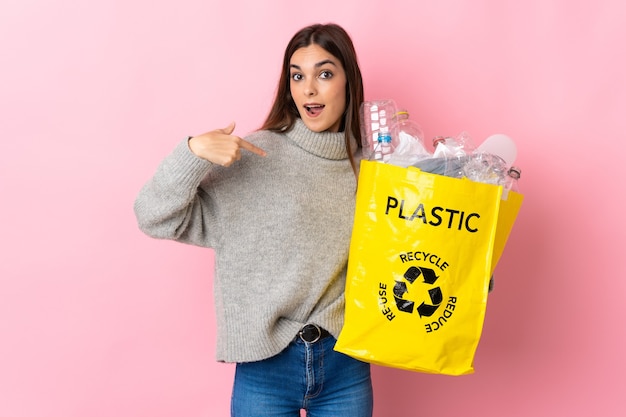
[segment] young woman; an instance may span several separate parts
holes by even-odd
[[[339,25],[311,25],[296,33],[286,48],[275,100],[263,127],[243,139],[233,134],[234,125],[185,139],[161,164],[155,174],[142,189],[135,203],[135,210],[140,228],[148,235],[215,249],[215,303],[217,322],[217,360],[237,363],[232,400],[232,415],[236,417],[257,416],[298,416],[301,408],[316,416],[372,416],[372,388],[369,365],[334,351],[333,347],[343,324],[345,276],[353,217],[360,138],[359,109],[363,99],[363,85],[355,51],[350,37]]]

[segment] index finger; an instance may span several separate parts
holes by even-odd
[[[240,147],[241,147],[251,152],[261,156],[266,156],[266,152],[262,149],[243,139],[240,139],[239,143]]]

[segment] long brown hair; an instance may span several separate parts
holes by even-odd
[[[347,32],[337,24],[316,24],[303,28],[294,35],[285,50],[280,78],[274,101],[266,120],[260,129],[281,132],[289,131],[293,126],[296,119],[300,117],[290,92],[290,61],[292,56],[298,49],[315,44],[320,46],[339,60],[342,64],[346,74],[346,107],[340,129],[344,131],[346,148],[353,169],[356,174],[356,167],[351,146],[350,136],[355,137],[358,147],[361,147],[361,134],[359,113],[364,97],[362,77],[353,43]]]

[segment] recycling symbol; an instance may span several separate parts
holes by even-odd
[[[425,284],[434,285],[438,278],[434,270],[427,268],[412,266],[403,274],[406,281],[396,281],[393,291],[397,308],[402,312],[413,313],[415,305],[414,301],[403,299],[404,294],[409,293],[407,286],[407,282],[412,285],[421,275]],[[426,316],[431,317],[439,307],[443,300],[443,296],[440,287],[435,287],[428,290],[430,301],[430,305],[423,301],[416,309],[420,317]]]

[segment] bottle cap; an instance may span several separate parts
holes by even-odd
[[[432,142],[434,147],[435,147],[440,143],[445,141],[445,137],[443,136],[437,136],[433,138],[433,142]]]
[[[519,167],[515,166],[511,166],[508,172],[509,176],[513,177],[511,178],[519,179],[521,176],[521,170]]]
[[[389,143],[391,142],[391,136],[389,133],[385,132],[379,132],[378,137],[378,142]]]
[[[409,112],[407,110],[403,109],[397,111],[395,115],[397,118],[404,117],[408,118],[409,116]]]

